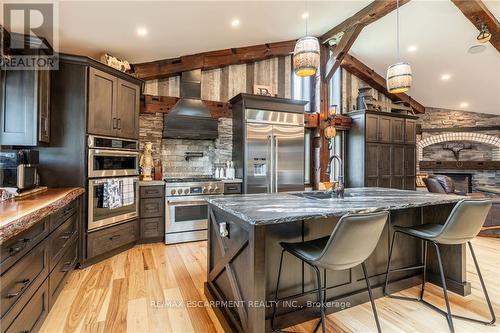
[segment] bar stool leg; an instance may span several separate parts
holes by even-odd
[[[453,333],[455,332],[453,323],[451,311],[448,298],[446,283],[443,269],[441,257],[439,248],[438,244],[433,242],[434,246],[435,246],[436,254],[440,271],[441,280],[447,311],[446,316],[448,323],[450,331]]]
[[[423,261],[424,268],[423,266],[422,282],[421,291],[419,300],[423,300],[425,283],[426,281],[426,275],[427,251],[427,241],[424,240],[424,245],[423,243],[424,248]]]
[[[369,281],[365,263],[364,262],[360,265],[362,265],[363,272],[368,291],[373,313],[375,318],[377,329],[378,332],[381,333],[381,329],[377,312],[375,304],[372,293],[371,286]]]
[[[276,287],[275,293],[275,297],[273,305],[273,310],[271,320],[271,328],[273,332],[275,331],[274,326],[274,321],[276,313],[278,297],[278,293],[280,278],[281,274],[283,257],[285,250],[283,249],[281,253],[279,268],[279,270]]]
[[[490,313],[492,318],[490,322],[486,322],[477,320],[473,320],[468,318],[463,317],[459,317],[459,318],[466,319],[482,323],[491,325],[495,323],[496,319],[494,311],[488,294],[486,288],[482,275],[480,271],[478,263],[471,243],[469,240],[468,244],[478,275],[487,303]]]
[[[320,320],[323,333],[326,333],[326,328],[325,307],[322,289],[321,284],[321,279],[320,270],[315,266],[311,266],[315,269],[317,278],[318,289],[318,293],[320,302],[320,306],[321,318]],[[319,326],[319,325],[317,325],[314,331],[315,333]]]
[[[385,285],[384,283],[383,292],[384,296],[386,296],[390,297],[390,296],[387,292],[387,290],[389,278],[390,267],[393,249],[396,236],[397,232],[395,231],[394,230],[391,243],[389,256],[387,265],[386,274]]]

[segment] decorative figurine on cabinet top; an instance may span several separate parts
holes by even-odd
[[[151,175],[154,164],[152,153],[153,150],[151,142],[146,142],[144,145],[143,152],[141,155],[139,164],[141,169],[142,179],[144,181],[151,181],[152,179]]]

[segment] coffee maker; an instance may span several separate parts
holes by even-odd
[[[18,193],[22,192],[22,191],[34,188],[39,185],[39,177],[37,171],[37,166],[39,163],[39,152],[36,150],[27,149],[25,150],[4,150],[0,151],[0,187],[11,188],[16,188]]]

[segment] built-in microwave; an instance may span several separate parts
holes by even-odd
[[[134,176],[139,174],[139,162],[138,141],[134,140],[130,140],[95,136],[89,134],[88,143],[88,175],[90,178],[123,176]]]

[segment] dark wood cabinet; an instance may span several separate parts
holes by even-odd
[[[405,143],[410,144],[415,144],[416,142],[416,120],[412,119],[405,119]]]
[[[108,256],[112,255],[114,251],[118,250],[121,248],[132,247],[136,242],[138,238],[138,221],[136,219],[100,230],[94,231],[88,234],[87,251],[87,258],[90,259],[103,255]]]
[[[49,143],[50,139],[50,78],[49,71],[45,70],[0,70],[0,112],[1,116],[0,121],[0,140],[3,145],[32,146],[37,146],[39,142]]]
[[[140,186],[140,242],[145,243],[160,241],[163,241],[165,236],[165,200],[164,185]]]
[[[62,289],[70,271],[74,269],[78,260],[79,228],[81,213],[79,209],[81,199],[77,199],[49,216],[43,219],[22,233],[6,241],[1,247],[2,258],[0,269],[1,296],[0,301],[0,328],[1,333],[10,332],[36,332],[41,326],[51,307]],[[77,207],[71,215],[67,215],[68,206]],[[50,230],[51,221],[58,226],[55,230]]]
[[[117,136],[127,138],[138,138],[139,132],[139,121],[140,99],[140,87],[137,85],[121,79],[118,79],[117,84],[118,89],[117,94],[117,109],[116,116],[117,122],[116,126],[117,132]]]
[[[122,79],[110,74],[92,67],[89,67],[89,105],[88,130],[89,134],[138,139],[138,119],[140,107],[140,86]]]
[[[109,136],[115,136],[116,130],[116,119],[115,115],[116,111],[117,95],[117,77],[94,68],[90,66],[88,85],[89,89],[88,112],[88,132],[91,134]]]
[[[415,189],[415,143],[409,145],[408,141],[415,140],[415,117],[412,116],[370,111],[356,111],[349,113],[353,120],[353,126],[348,134],[346,164],[346,179],[348,187],[383,187],[399,189]],[[406,133],[406,128],[410,129],[410,133]]]

